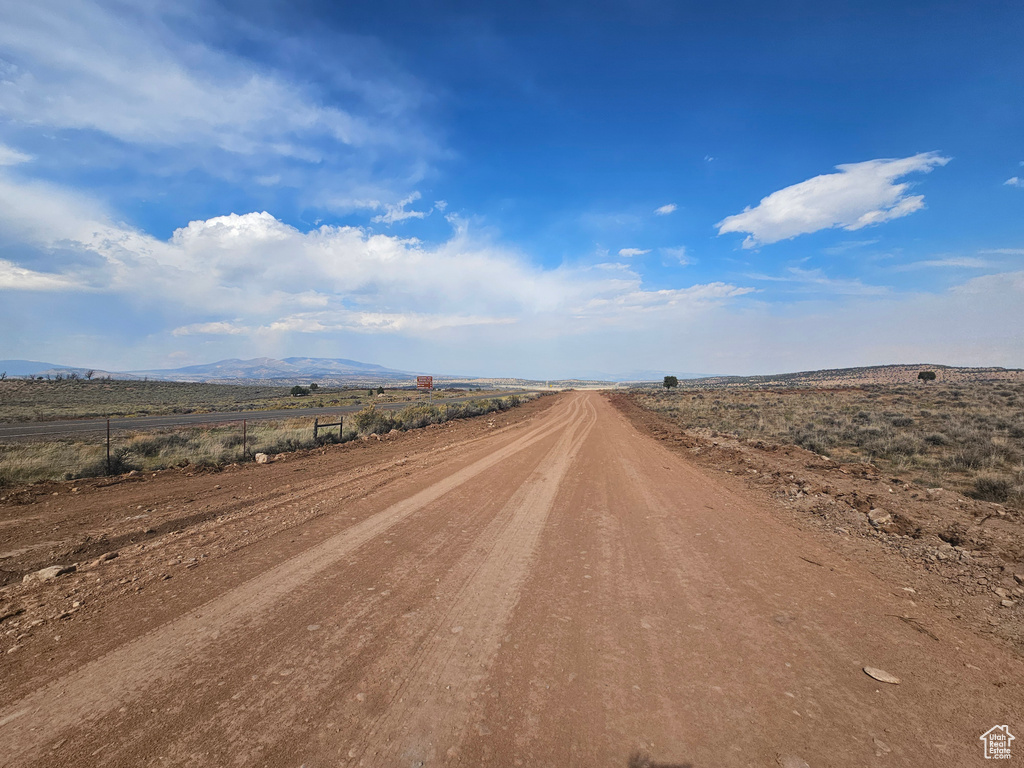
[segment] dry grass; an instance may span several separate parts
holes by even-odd
[[[178,466],[219,467],[252,458],[257,453],[274,454],[349,441],[366,434],[410,429],[512,408],[530,397],[513,396],[448,404],[417,404],[396,412],[380,411],[371,407],[345,419],[345,431],[340,437],[336,428],[325,429],[314,442],[312,431],[312,420],[308,418],[252,422],[247,427],[246,453],[244,457],[242,423],[117,433],[113,440],[111,475],[133,470],[148,471]],[[41,441],[0,444],[0,487],[50,480],[67,480],[108,474],[105,443],[102,437],[91,438],[71,437]]]
[[[0,380],[0,422],[53,420],[76,418],[101,418],[146,415],[158,415],[360,405],[378,402],[414,401],[427,399],[427,393],[390,389],[380,399],[366,387],[320,388],[303,397],[292,397],[289,386],[270,386],[168,382],[161,381],[77,380],[44,381],[21,379]],[[434,392],[434,399],[465,394],[460,391]]]
[[[980,498],[1024,509],[1024,385],[1016,382],[978,382],[962,385],[929,384],[851,387],[830,389],[764,389],[742,388],[664,391],[637,389],[631,393],[640,405],[669,417],[683,429],[703,429],[767,442],[795,444],[841,461],[867,461],[892,474],[933,487],[947,487]]]

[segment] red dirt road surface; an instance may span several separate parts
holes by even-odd
[[[1024,741],[1024,664],[1011,650],[959,626],[928,604],[910,606],[908,593],[834,551],[820,535],[793,527],[760,500],[722,482],[638,430],[599,393],[572,393],[544,399],[503,415],[211,474],[162,473],[106,486],[61,484],[0,503],[0,566],[25,570],[77,562],[77,571],[41,583],[10,578],[0,608],[0,765],[6,766],[618,766],[963,766],[983,763],[982,732],[1004,723]],[[877,681],[862,668],[879,668],[899,678],[899,685]],[[96,562],[109,549],[119,556]]]

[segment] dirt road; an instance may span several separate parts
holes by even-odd
[[[433,766],[734,766],[958,766],[983,764],[981,734],[998,723],[1024,732],[1024,664],[1009,651],[948,621],[943,613],[831,550],[822,538],[788,525],[758,501],[726,486],[638,431],[599,393],[572,393],[531,405],[518,414],[295,459],[208,476],[154,478],[0,502],[0,546],[7,561],[43,566],[64,547],[81,558],[117,545],[120,556],[41,584],[9,583],[1,597],[10,608],[0,665],[0,759],[2,766]],[[867,665],[900,677],[899,685],[877,682],[862,671]]]

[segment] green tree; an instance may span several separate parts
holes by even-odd
[[[309,386],[310,391],[315,391],[319,388],[317,383],[313,381]]]
[[[664,376],[663,386],[668,389],[678,386],[678,378],[675,376]]]
[[[384,389],[381,385],[379,388],[378,386],[377,393],[379,395],[386,393]]]
[[[936,373],[933,371],[920,371],[918,375],[918,379],[924,382],[933,381],[936,379]]]
[[[307,395],[309,392],[307,389],[299,385],[296,385],[291,388],[290,392],[293,397],[298,397]]]

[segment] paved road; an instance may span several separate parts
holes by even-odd
[[[120,557],[48,583],[7,588],[23,634],[8,635],[0,661],[0,765],[32,768],[59,765],[122,766],[526,766],[533,768],[772,766],[981,766],[980,734],[995,724],[1024,725],[1023,663],[1008,651],[952,622],[929,602],[911,603],[907,593],[830,550],[818,535],[788,526],[755,497],[738,493],[637,430],[598,393],[571,393],[518,422],[516,416],[412,434],[208,476],[163,475],[109,487],[89,486],[10,506],[2,519],[12,547],[49,546],[73,529],[87,547],[120,548]],[[867,665],[899,676],[899,685],[878,682],[861,671]],[[900,619],[908,613],[938,640]]]
[[[330,421],[333,416],[357,412],[367,405],[353,405],[337,407],[225,412],[110,418],[111,430],[139,430],[212,423],[270,420],[305,417],[311,419],[318,417],[323,421]],[[18,422],[0,423],[0,441],[22,440],[105,432],[107,425],[105,417],[41,422]],[[511,390],[494,393],[468,395],[452,398],[435,399],[435,403],[448,403],[518,394],[528,394],[523,390]],[[382,410],[399,410],[412,404],[408,402],[375,404]]]

